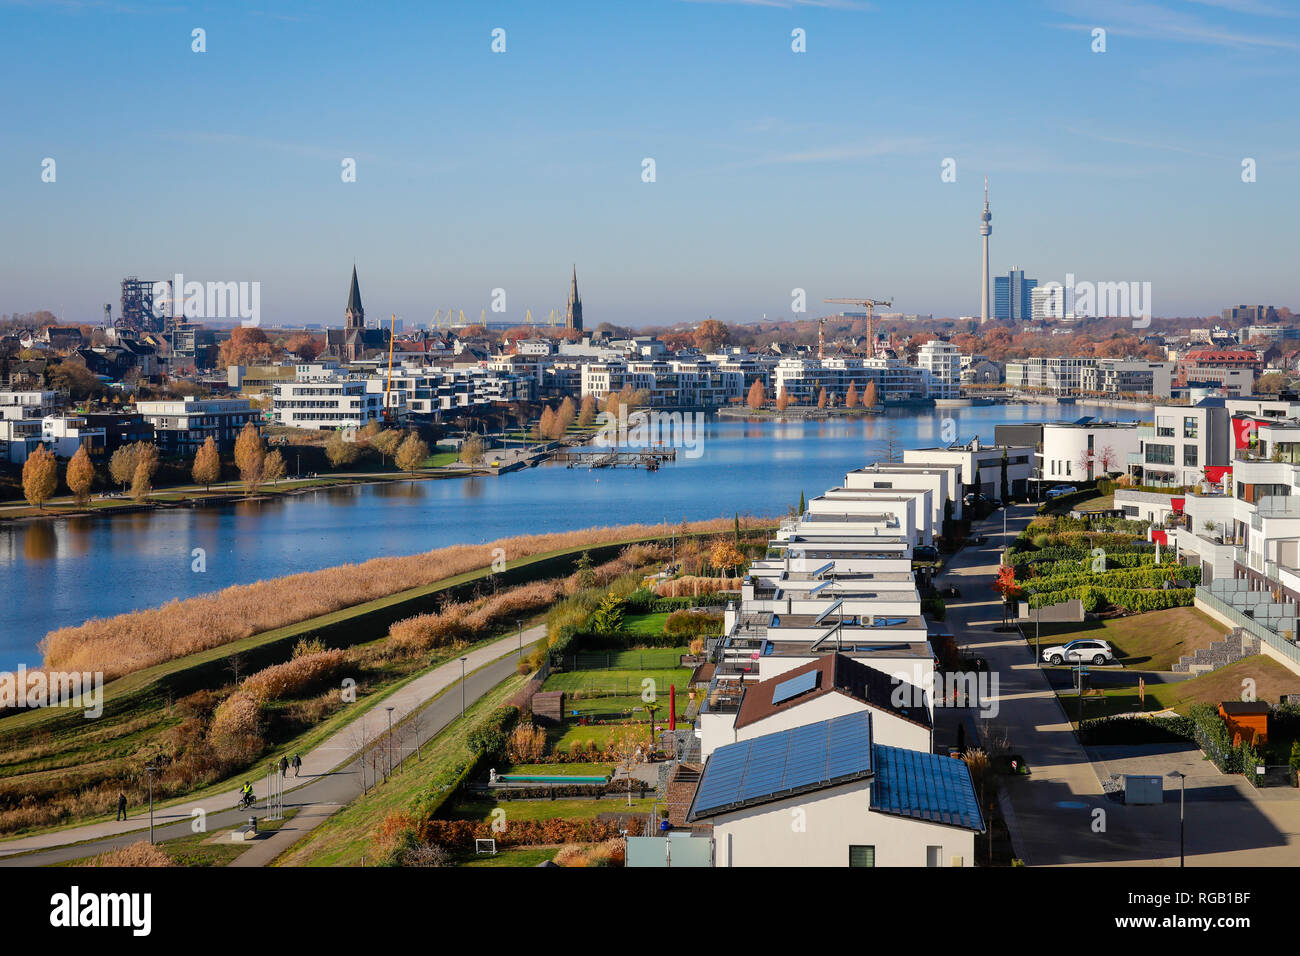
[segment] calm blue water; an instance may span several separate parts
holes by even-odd
[[[1087,413],[1112,420],[1136,420],[1138,413],[1093,406],[1028,405],[936,410],[895,410],[889,416],[856,421],[785,423],[708,420],[700,458],[683,458],[652,473],[640,469],[590,470],[549,465],[492,478],[390,483],[321,491],[271,502],[237,504],[227,507],[0,526],[0,669],[40,662],[35,643],[51,629],[260,579],[388,555],[416,553],[455,543],[482,542],[513,535],[625,523],[784,513],[804,492],[809,498],[840,482],[847,471],[884,457],[891,426],[896,449],[937,445],[943,417],[956,418],[958,439],[992,442],[995,423],[1072,419]],[[206,573],[191,571],[191,550],[206,549]]]

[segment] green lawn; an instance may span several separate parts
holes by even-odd
[[[623,622],[623,630],[631,634],[656,635],[663,633],[664,627],[670,612],[657,612],[655,613],[625,615]]]
[[[590,670],[621,670],[678,669],[682,655],[690,654],[689,646],[683,646],[668,648],[644,648],[619,651],[594,651],[578,653],[575,657],[575,671]]]
[[[629,726],[633,726],[636,732],[644,735],[648,745],[652,739],[649,724],[633,725],[592,725],[584,726],[568,721],[559,726],[547,728],[547,746],[553,750],[568,751],[575,741],[585,747],[589,741],[594,741],[600,749],[605,747],[614,739],[621,737],[627,730]]]
[[[545,691],[564,691],[567,695],[584,694],[613,694],[639,697],[642,693],[645,679],[653,680],[656,696],[666,699],[670,686],[676,685],[682,697],[688,687],[692,671],[686,668],[634,670],[592,670],[555,673],[548,677],[544,685]],[[569,702],[566,697],[566,708]]]
[[[465,867],[534,867],[555,857],[560,847],[511,847],[499,850],[494,856],[485,854],[466,858],[457,865]]]
[[[507,824],[509,820],[594,819],[599,813],[645,813],[652,810],[655,802],[652,798],[632,798],[630,807],[625,794],[610,797],[578,799],[494,801],[483,799],[471,799],[458,801],[446,809],[445,818],[490,822],[494,820],[493,813],[499,809],[504,811]]]
[[[549,776],[611,776],[614,767],[612,763],[594,763],[535,763],[514,765],[498,773]]]
[[[1240,701],[1245,679],[1253,681],[1257,700],[1277,700],[1282,693],[1300,693],[1300,677],[1267,655],[1255,655],[1201,676],[1174,683],[1145,685],[1145,702],[1140,701],[1137,686],[1095,690],[1084,697],[1084,719],[1142,712],[1154,712],[1169,709],[1185,714],[1190,707],[1199,703],[1216,705],[1222,701]],[[1078,696],[1069,690],[1058,695],[1070,721],[1078,720]]]
[[[1040,642],[1043,647],[1081,638],[1103,639],[1111,643],[1119,661],[1123,666],[1145,670],[1170,670],[1180,657],[1222,639],[1226,631],[1225,627],[1194,608],[1180,607],[1103,621],[1049,624],[1040,625]],[[1034,641],[1035,627],[1032,617],[1021,624],[1030,641]]]
[[[201,833],[161,842],[157,845],[179,866],[196,867],[226,866],[255,844],[255,842],[237,842],[232,839],[233,828],[224,828],[213,833]],[[281,828],[299,812],[299,807],[285,812],[284,819],[277,821],[269,821],[259,818],[258,827],[260,832],[270,833]],[[100,854],[53,865],[59,867],[80,865]]]

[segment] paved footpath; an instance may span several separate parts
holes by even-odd
[[[394,727],[415,709],[433,700],[422,713],[419,730],[422,743],[433,737],[460,715],[462,694],[454,692],[442,693],[461,681],[462,663],[459,657],[427,672],[381,700],[365,714],[339,730],[303,756],[300,777],[288,776],[285,787],[284,808],[300,807],[298,815],[270,837],[259,841],[239,858],[249,857],[246,865],[263,865],[331,813],[360,795],[360,766],[354,758],[362,740],[370,740],[387,730],[390,705]],[[123,822],[108,821],[0,842],[0,866],[40,865],[80,858],[148,838],[148,809]],[[196,810],[204,812],[209,832],[237,824],[263,807],[267,789],[265,773],[252,780],[259,805],[248,811],[234,810],[239,798],[239,788],[154,810],[156,840],[189,835]],[[464,699],[467,706],[515,672],[520,643],[516,634],[466,653]],[[523,632],[524,648],[546,636],[543,624]]]

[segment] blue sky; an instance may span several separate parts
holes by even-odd
[[[495,287],[506,289],[507,319],[563,308],[570,265],[576,261],[589,325],[789,317],[791,288],[805,288],[814,316],[824,296],[893,296],[896,309],[947,316],[978,312],[979,218],[985,174],[992,188],[994,273],[1018,266],[1037,278],[1152,281],[1156,315],[1209,314],[1237,301],[1293,305],[1300,143],[1295,112],[1300,6],[1279,0],[1159,0],[1155,2],[885,2],[282,3],[0,2],[0,210],[0,312],[51,308],[70,321],[97,321],[124,276],[261,282],[263,322],[341,322],[351,264],[357,261],[367,312],[421,324],[449,305],[477,317]],[[357,183],[341,183],[342,158],[357,159]],[[1257,160],[1258,182],[1241,182],[1242,158]],[[207,53],[190,52],[193,28],[206,29]],[[40,182],[43,158],[55,158],[57,182]],[[1106,29],[1106,53],[1091,52],[1093,27]],[[492,29],[506,30],[506,53],[490,51]],[[957,182],[940,181],[944,158],[956,159]],[[807,53],[791,52],[793,29],[806,30]],[[644,157],[656,160],[657,182],[641,182]]]

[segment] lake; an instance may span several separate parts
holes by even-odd
[[[702,519],[735,514],[779,516],[798,503],[801,491],[810,498],[839,483],[847,471],[885,457],[891,430],[896,449],[937,446],[944,417],[956,419],[958,440],[993,442],[995,424],[1072,419],[1087,414],[1112,420],[1137,420],[1139,412],[1105,407],[1032,404],[949,409],[892,409],[887,415],[853,420],[779,422],[708,418],[698,458],[679,457],[656,472],[628,468],[593,470],[550,464],[497,477],[384,483],[320,490],[276,500],[207,508],[0,525],[0,669],[40,663],[36,644],[49,630],[256,580],[389,555],[416,553],[452,544],[601,525]],[[206,572],[192,571],[194,548],[205,549]]]

